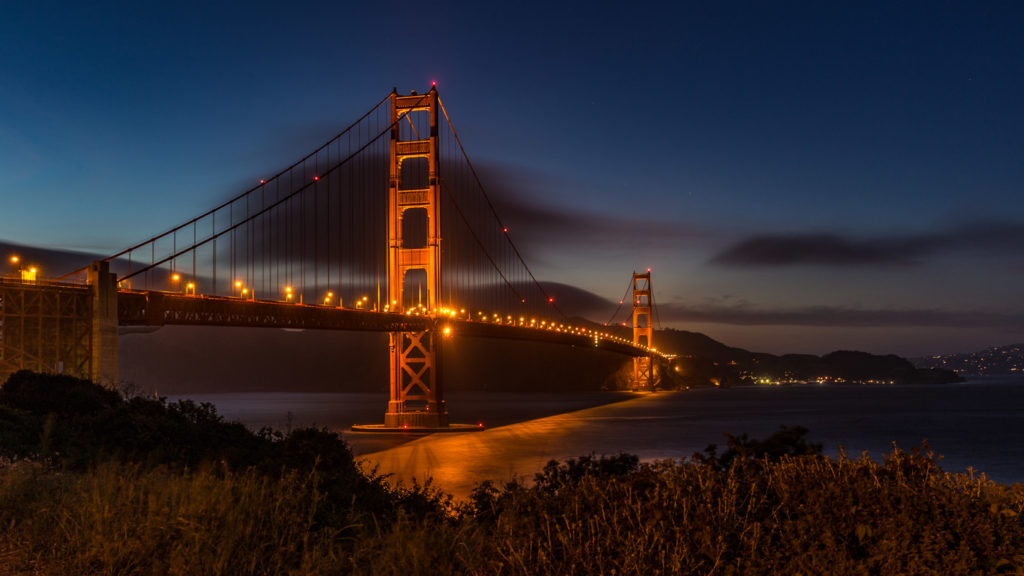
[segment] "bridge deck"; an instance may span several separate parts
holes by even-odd
[[[433,319],[429,317],[324,306],[234,298],[194,296],[152,291],[121,291],[118,296],[119,326],[203,325],[212,326],[260,327],[389,332],[404,331],[412,332],[428,330],[433,327],[450,326],[453,336],[546,342],[577,346],[592,347],[627,356],[642,356],[648,353],[629,343],[607,338],[562,331],[548,330],[503,324],[450,319]]]

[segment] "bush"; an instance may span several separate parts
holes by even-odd
[[[136,397],[127,400],[90,382],[66,377],[19,372],[0,389],[0,459],[37,458],[60,470],[82,472],[109,463],[128,463],[145,468],[164,468],[186,473],[199,469],[234,471],[251,470],[269,479],[290,473],[314,474],[324,497],[315,510],[317,523],[330,526],[343,526],[353,514],[366,514],[385,527],[403,513],[416,517],[443,517],[450,499],[428,485],[404,489],[392,489],[381,476],[364,474],[357,465],[349,447],[337,433],[314,429],[295,429],[286,435],[266,429],[256,435],[238,423],[224,421],[212,404],[183,400],[173,403]]]
[[[703,454],[694,454],[693,458],[698,463],[720,470],[729,469],[734,463],[738,463],[748,470],[757,470],[761,462],[778,462],[786,456],[821,455],[822,447],[821,443],[809,443],[804,439],[809,430],[802,426],[789,427],[781,426],[778,430],[764,440],[750,439],[746,433],[735,436],[727,432],[724,435],[727,441],[727,449],[721,456],[717,456],[717,446],[713,444],[708,446]]]
[[[118,405],[121,401],[120,395],[116,392],[94,384],[90,381],[64,375],[38,374],[25,369],[12,374],[0,389],[0,405],[40,414],[53,413],[64,415],[93,415]]]

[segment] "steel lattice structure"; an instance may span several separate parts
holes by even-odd
[[[86,286],[0,280],[0,383],[17,370],[26,369],[40,372],[63,373],[85,378],[91,377],[92,300],[90,291]]]

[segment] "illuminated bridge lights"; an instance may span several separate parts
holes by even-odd
[[[624,338],[582,326],[569,325],[551,320],[493,312],[477,311],[476,316],[478,322],[560,334],[585,337],[599,347],[602,340],[632,347],[652,355],[668,358],[674,357],[661,352],[655,348],[633,343],[630,339]],[[441,318],[474,322],[474,314],[457,305],[450,304],[431,310],[421,304],[399,312],[407,316]],[[283,300],[258,300],[242,280],[235,280],[232,285],[235,289],[235,295],[252,302],[278,302],[284,304],[301,304],[296,302],[297,290],[291,285],[282,286]],[[172,273],[168,278],[177,283],[183,283],[183,293],[189,296],[206,296],[197,293],[197,286],[195,282],[189,281],[181,273]],[[363,296],[356,301],[356,309],[368,312],[373,311],[392,312],[391,305],[387,303],[380,311],[373,308],[368,296]],[[328,290],[316,304],[331,307],[337,295],[333,290]],[[445,337],[451,337],[454,333],[454,328],[450,325],[445,325],[440,330]],[[118,287],[125,289],[127,282],[121,282]],[[170,293],[182,293],[176,290]],[[337,308],[345,309],[339,304]]]
[[[551,320],[522,315],[518,316],[496,312],[476,311],[475,316],[477,321],[481,322],[575,336],[582,336],[593,340],[595,346],[599,346],[602,340],[635,347],[650,354],[669,357],[656,349],[633,343],[631,340],[582,326],[569,325]],[[421,303],[400,311],[394,308],[398,301],[393,300],[378,310],[367,295],[356,300],[355,309],[365,311],[398,312],[406,316],[442,318],[455,320],[474,321],[474,313],[456,304],[448,304],[431,310]],[[170,291],[198,297],[196,282],[186,280],[184,275],[178,272],[171,272],[168,280],[183,288]],[[256,299],[251,289],[241,280],[236,280],[232,283],[236,296],[254,302],[264,302]],[[291,285],[286,285],[281,288],[283,299],[268,301],[292,304],[298,304],[296,295],[298,291]],[[332,290],[327,290],[316,304],[331,307],[335,302],[336,293]],[[449,337],[453,334],[453,328],[449,325],[441,329],[444,336]],[[344,309],[340,302],[335,307]],[[124,282],[119,287],[125,288]]]

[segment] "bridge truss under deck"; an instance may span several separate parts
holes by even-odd
[[[90,378],[92,369],[92,297],[88,287],[76,285],[15,282],[0,279],[0,384],[15,371],[25,369],[41,372],[66,374],[82,378]]]

